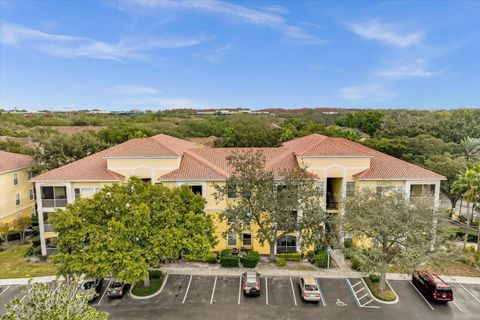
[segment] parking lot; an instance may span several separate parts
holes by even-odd
[[[361,319],[477,319],[480,311],[480,285],[462,284],[451,284],[454,291],[455,300],[447,304],[436,304],[424,298],[409,281],[388,281],[399,297],[399,302],[391,305],[381,304],[371,297],[361,280],[357,278],[315,278],[322,294],[320,303],[306,303],[301,299],[298,283],[298,277],[281,277],[261,276],[261,295],[253,297],[242,296],[241,277],[227,276],[203,276],[170,274],[166,279],[165,285],[161,293],[149,299],[137,300],[128,295],[120,299],[110,299],[105,294],[105,287],[109,284],[107,280],[101,293],[91,304],[97,308],[109,312],[111,319],[233,319],[306,319],[316,318]],[[11,286],[0,291],[0,310],[4,312],[4,304],[14,296],[22,298],[24,294],[21,287]]]

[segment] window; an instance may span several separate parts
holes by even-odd
[[[227,188],[227,198],[232,199],[237,198],[236,186],[234,185],[228,185]]]
[[[100,188],[88,187],[84,187],[82,188],[74,188],[74,192],[75,200],[81,198],[82,196],[84,197],[88,197],[94,195],[95,193],[100,191]]]
[[[252,244],[252,235],[249,233],[243,233],[242,236],[242,242],[243,246],[251,246]]]
[[[190,186],[189,186],[191,190],[194,194],[202,195],[203,194],[202,190],[202,186],[200,185],[192,185]]]
[[[403,192],[404,190],[402,186],[377,186],[376,189],[376,193],[379,197],[383,195],[388,192]]]
[[[230,246],[236,246],[237,244],[236,234],[232,233],[231,233],[227,235],[227,245]]]
[[[13,173],[13,181],[14,185],[18,185],[19,183],[18,177],[18,173]]]
[[[27,173],[27,176],[29,180],[33,178],[33,173],[30,169]]]
[[[81,193],[80,188],[74,188],[74,191],[75,199],[79,199],[81,197]]]
[[[355,195],[355,182],[347,182],[346,185],[346,196],[349,197],[350,197]]]
[[[20,203],[20,194],[16,194],[15,197],[15,202],[17,206],[20,205],[21,201]]]
[[[35,190],[31,189],[29,191],[29,200],[34,200],[34,191]]]

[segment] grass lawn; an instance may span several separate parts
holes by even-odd
[[[150,286],[146,287],[144,286],[144,282],[142,281],[135,283],[135,284],[132,290],[132,294],[136,296],[148,296],[153,294],[157,292],[161,287],[163,283],[165,276],[163,273],[160,278],[150,278]]]
[[[384,291],[380,291],[378,282],[372,282],[369,277],[364,277],[363,279],[368,286],[373,295],[378,299],[385,301],[393,301],[397,298],[395,294],[391,289],[387,282],[386,287]]]
[[[50,261],[34,262],[27,262],[25,258],[25,254],[30,246],[32,244],[23,244],[21,245],[13,245],[4,251],[0,252],[0,278],[25,278],[50,275],[54,275],[57,273],[57,269]]]

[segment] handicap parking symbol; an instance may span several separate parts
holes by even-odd
[[[336,305],[338,306],[340,306],[343,307],[348,305],[342,301],[341,300],[337,298]]]

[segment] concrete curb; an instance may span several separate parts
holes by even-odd
[[[169,274],[167,273],[163,281],[161,288],[156,292],[151,295],[147,296],[137,296],[132,293],[132,291],[134,287],[134,285],[131,286],[129,291],[130,295],[133,299],[142,300],[144,300],[152,298],[160,294],[163,290],[168,279]]]
[[[362,277],[361,280],[365,286],[368,292],[372,298],[373,299],[379,303],[384,304],[390,305],[395,304],[399,302],[399,298],[397,293],[394,291],[393,287],[389,284],[387,280],[386,281],[386,282],[394,294],[395,294],[396,298],[394,301],[386,301],[376,298],[374,294],[371,291],[367,284]]]

